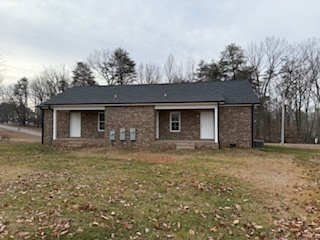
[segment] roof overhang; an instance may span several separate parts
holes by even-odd
[[[176,104],[172,103],[168,104],[159,104],[155,105],[155,109],[158,110],[162,110],[179,109],[215,109],[218,104],[218,102],[207,102],[203,103],[190,103]]]
[[[227,107],[247,107],[251,106],[249,107],[253,106],[255,107],[261,105],[258,103],[240,103],[238,104],[225,104],[222,106]]]
[[[223,106],[224,102],[196,102],[194,103],[146,103],[124,104],[82,104],[50,105],[43,105],[42,104],[41,109],[45,109],[66,110],[104,110],[106,106],[107,107],[116,107],[137,106],[154,106],[156,110],[175,109],[214,109],[218,104]]]

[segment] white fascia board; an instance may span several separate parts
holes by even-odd
[[[228,104],[220,105],[219,103],[219,107],[250,107],[254,104]]]
[[[57,110],[103,110],[105,109],[105,105],[54,105],[50,108]]]
[[[217,105],[217,103],[186,103],[184,104],[156,104],[155,106],[155,110],[165,110],[182,109],[214,109]]]

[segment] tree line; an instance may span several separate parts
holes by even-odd
[[[268,37],[260,42],[253,42],[244,48],[234,43],[227,45],[220,55],[217,60],[213,59],[209,61],[202,60],[197,63],[192,59],[188,59],[184,62],[178,62],[173,55],[169,55],[165,63],[161,66],[151,62],[137,64],[125,49],[119,48],[112,50],[96,50],[84,61],[76,63],[71,72],[65,65],[56,65],[45,68],[37,75],[30,79],[22,78],[15,84],[5,88],[0,86],[1,95],[0,104],[0,121],[5,122],[13,120],[24,126],[28,121],[39,123],[39,110],[29,108],[28,101],[36,106],[71,87],[78,86],[92,86],[102,82],[107,85],[146,84],[192,82],[213,81],[229,81],[241,79],[249,80],[261,102],[260,107],[255,109],[255,137],[270,141],[280,141],[281,104],[285,101],[286,105],[286,120],[285,125],[287,142],[311,142],[320,131],[319,112],[320,88],[320,42],[317,38],[297,43],[290,43],[284,39]]]

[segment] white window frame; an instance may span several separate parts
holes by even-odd
[[[170,115],[169,128],[170,132],[181,132],[181,113],[178,111],[172,111],[171,113],[170,111]],[[172,115],[174,114],[178,114],[179,116],[179,123],[178,121],[179,125],[179,130],[172,130]]]
[[[105,112],[98,112],[98,124],[97,128],[99,132],[105,132],[105,129],[100,129],[100,123],[103,121],[100,121],[100,115],[105,114]],[[105,115],[104,117],[104,121],[103,119],[104,125],[105,127]]]

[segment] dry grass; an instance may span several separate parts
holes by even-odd
[[[21,167],[14,166],[10,166],[6,165],[8,166],[1,166],[1,169],[0,182],[3,182],[2,183],[15,180],[21,177],[32,173],[33,169],[21,166]]]
[[[0,144],[7,143],[23,143],[40,142],[42,138],[35,136],[19,132],[12,131],[1,128],[0,129]]]
[[[250,239],[258,238],[265,239],[286,237],[296,239],[298,232],[301,239],[311,232],[311,239],[316,239],[315,230],[320,223],[317,219],[320,209],[319,179],[318,174],[320,164],[319,151],[284,149],[268,147],[262,150],[250,150],[228,149],[212,151],[168,151],[164,152],[140,151],[108,151],[102,148],[95,148],[65,151],[35,144],[2,144],[0,148],[0,229],[4,226],[0,236],[7,237],[11,235],[19,239],[29,238],[102,239]],[[314,225],[305,224],[313,221]],[[293,223],[295,230],[290,228]]]
[[[266,194],[270,207],[277,209],[281,208],[286,216],[292,216],[297,213],[304,217],[305,209],[303,203],[313,198],[320,198],[320,195],[317,186],[313,181],[316,174],[315,169],[319,169],[320,160],[318,157],[306,156],[306,158],[313,159],[317,164],[310,175],[310,167],[300,164],[296,160],[295,154],[271,154],[255,150],[249,150],[225,149],[222,151],[201,151],[197,152],[191,151],[167,151],[162,153],[146,151],[108,151],[103,148],[83,149],[74,153],[76,156],[87,157],[97,154],[101,156],[107,155],[114,159],[126,161],[134,160],[160,164],[168,164],[172,163],[185,165],[186,161],[192,161],[194,165],[199,165],[212,170],[220,175],[231,177],[249,185]],[[286,210],[291,208],[291,212]]]

